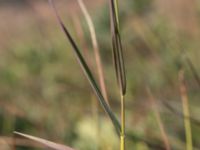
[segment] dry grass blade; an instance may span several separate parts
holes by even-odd
[[[163,122],[162,122],[160,114],[158,110],[157,111],[156,103],[155,99],[150,89],[150,88],[147,87],[147,92],[150,100],[154,108],[154,110],[153,108],[156,118],[157,122],[159,126],[161,133],[164,145],[165,145],[166,150],[171,150],[171,149],[168,137],[165,130]]]
[[[59,144],[52,142],[49,141],[44,139],[40,138],[25,134],[17,132],[13,132],[16,134],[28,139],[39,143],[44,145],[49,148],[57,150],[75,150],[71,148],[64,145]]]
[[[46,147],[42,144],[39,144],[33,141],[28,140],[30,139],[25,139],[13,137],[8,137],[0,136],[0,144],[1,146],[6,145],[10,145],[8,146],[13,147],[14,150],[16,146],[20,146],[31,147],[40,148],[44,148]]]
[[[78,3],[84,15],[88,25],[90,32],[93,48],[96,62],[97,69],[99,80],[100,87],[103,95],[108,105],[109,105],[108,97],[107,95],[105,83],[105,78],[104,76],[102,64],[100,56],[99,48],[97,40],[95,31],[94,24],[88,11],[83,1],[84,0],[78,0]]]
[[[117,2],[113,0],[110,0],[110,10],[111,24],[112,38],[113,52],[114,64],[116,72],[117,80],[120,87],[121,92],[124,96],[126,92],[126,76],[125,71],[124,60],[122,50],[121,36],[119,30],[119,24]]]
[[[72,37],[63,23],[57,12],[57,11],[53,2],[53,0],[49,0],[50,3],[55,13],[57,19],[62,29],[74,50],[77,60],[79,63],[82,69],[90,84],[94,92],[97,97],[103,108],[110,118],[118,134],[120,133],[120,130],[121,126],[119,122],[108,105],[107,104],[96,82],[85,60],[80,52],[80,51]]]

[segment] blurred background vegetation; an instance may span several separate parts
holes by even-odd
[[[70,46],[63,35],[48,4],[47,0],[0,0],[0,7],[0,129],[0,147],[4,150],[37,150],[42,149],[39,145],[19,139],[13,141],[13,131],[19,131],[68,145],[81,150],[117,150],[119,142],[110,121],[101,108],[96,109],[95,98],[88,83],[76,61]],[[200,149],[200,112],[199,108],[200,88],[197,77],[191,67],[191,63],[196,74],[200,74],[199,58],[200,54],[199,30],[200,26],[200,5],[198,0],[120,0],[120,18],[125,61],[127,73],[128,87],[126,99],[127,131],[131,138],[127,138],[127,150],[165,150],[153,107],[145,87],[150,87],[157,104],[156,108],[159,112],[172,149],[177,150],[185,150],[185,132],[182,111],[181,96],[179,90],[179,84],[178,75],[180,67],[184,68],[191,116],[193,142],[195,149]],[[112,58],[109,13],[109,1],[103,0],[84,0],[94,22],[102,59],[110,105],[117,115],[119,115],[120,102],[116,83]],[[92,69],[94,60],[89,31],[87,25],[76,0],[60,0],[55,2],[60,14],[86,56],[89,56]]]

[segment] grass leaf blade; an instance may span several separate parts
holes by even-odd
[[[90,70],[79,49],[72,37],[65,26],[58,14],[54,4],[53,1],[54,0],[49,0],[50,3],[53,9],[57,19],[62,29],[70,43],[73,49],[76,56],[77,60],[79,63],[82,69],[90,84],[94,92],[103,108],[110,118],[119,136],[121,126],[119,122],[108,105],[107,104],[96,82]]]
[[[49,148],[57,150],[75,150],[71,148],[64,145],[58,144],[44,139],[29,135],[18,132],[13,132],[17,135],[19,135],[30,140],[37,142],[48,147]]]

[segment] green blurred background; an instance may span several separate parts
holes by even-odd
[[[43,149],[38,144],[26,141],[16,136],[17,141],[13,142],[13,131],[18,131],[47,139],[55,142],[62,143],[81,150],[116,150],[119,146],[119,141],[111,123],[101,107],[97,107],[96,99],[74,56],[72,49],[58,25],[47,0],[0,0],[0,149],[7,150],[38,150]],[[200,21],[200,5],[198,0],[119,0],[120,12],[120,21],[128,86],[126,101],[126,113],[127,131],[129,135],[127,139],[127,150],[165,150],[158,124],[156,120],[154,108],[146,91],[146,87],[150,88],[157,104],[156,108],[159,112],[171,146],[175,150],[185,150],[185,135],[178,75],[180,68],[184,68],[190,107],[193,141],[194,147],[200,150],[200,112],[199,107],[200,87],[194,74],[186,58],[190,60],[196,72],[200,74],[200,49],[199,35]],[[112,57],[109,12],[109,0],[84,0],[94,22],[102,59],[110,105],[118,117],[120,113],[120,103]],[[90,56],[88,60],[95,75],[95,63],[89,31],[87,25],[76,0],[58,0],[56,5],[62,18],[79,45],[84,55]]]

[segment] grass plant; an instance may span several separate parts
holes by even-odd
[[[126,71],[123,53],[123,47],[120,28],[119,7],[118,0],[109,0],[109,4],[111,33],[113,59],[115,74],[119,92],[120,110],[120,121],[118,120],[118,116],[115,114],[109,101],[107,92],[106,88],[104,72],[103,65],[101,58],[100,49],[98,43],[94,24],[90,15],[83,1],[84,0],[77,0],[80,7],[87,23],[89,30],[92,43],[92,47],[94,52],[95,60],[95,67],[91,69],[91,62],[87,61],[89,55],[84,55],[84,51],[78,47],[78,42],[73,37],[65,25],[58,12],[55,5],[53,0],[48,0],[52,8],[58,23],[67,39],[75,55],[77,61],[80,66],[82,71],[87,79],[95,95],[97,100],[109,118],[118,136],[119,140],[120,150],[126,150],[126,136],[132,140],[137,140],[153,148],[171,150],[173,148],[167,135],[162,121],[159,112],[155,106],[156,105],[156,101],[149,88],[147,90],[148,95],[151,102],[154,107],[154,111],[158,125],[160,129],[162,138],[164,144],[162,145],[152,142],[148,139],[146,139],[126,131],[126,113],[125,102],[127,87]],[[192,134],[191,127],[190,118],[192,122],[193,121],[189,111],[189,105],[187,93],[186,86],[184,82],[184,72],[182,69],[179,73],[180,92],[182,101],[183,110],[183,114],[178,112],[178,115],[184,118],[185,131],[186,139],[186,146],[187,150],[193,150]],[[74,150],[73,148],[52,142],[44,139],[21,133],[15,131],[15,134],[39,143],[49,148],[57,150]],[[198,84],[200,85],[200,80],[196,70],[193,65],[190,59],[186,58],[187,63],[189,66]],[[148,43],[151,50],[159,48],[147,40],[146,42]],[[96,70],[98,77],[98,81],[96,81],[95,74],[93,74],[92,69]],[[159,44],[159,39],[157,39],[153,32],[149,34],[151,34]],[[98,118],[98,114],[96,114],[96,118]],[[95,102],[95,110],[96,108],[96,104]],[[176,109],[174,113],[177,113]],[[156,54],[155,50],[153,53]],[[145,27],[145,23],[140,23],[144,24]]]
[[[123,54],[122,49],[122,44],[120,32],[119,17],[118,0],[110,0],[110,15],[112,39],[113,55],[115,69],[117,81],[118,81],[119,89],[121,100],[121,122],[120,141],[120,150],[125,150],[125,103],[126,85],[126,76],[125,71]]]
[[[99,78],[99,82],[101,86],[101,90],[99,87],[86,61],[77,45],[77,42],[74,40],[58,14],[57,10],[54,4],[53,0],[48,0],[51,5],[54,11],[54,13],[60,26],[67,38],[71,45],[73,49],[78,62],[81,67],[81,68],[88,80],[95,94],[101,105],[104,109],[105,111],[108,115],[112,122],[114,127],[115,127],[116,131],[120,138],[120,148],[121,150],[125,150],[125,98],[124,98],[126,91],[126,81],[124,63],[122,51],[122,46],[120,34],[119,29],[118,6],[118,2],[116,1],[110,1],[111,22],[112,36],[113,53],[114,63],[116,74],[117,79],[120,91],[121,99],[121,125],[119,122],[109,106],[107,99],[107,95],[106,93],[104,79],[100,57],[98,46],[95,33],[94,26],[90,17],[82,1],[78,1],[81,8],[86,18],[90,31],[94,50],[95,54],[96,62],[98,70]],[[39,140],[31,136],[30,136],[16,132],[17,134],[33,140],[35,140],[43,143],[47,143],[49,142],[45,142],[40,139]]]

